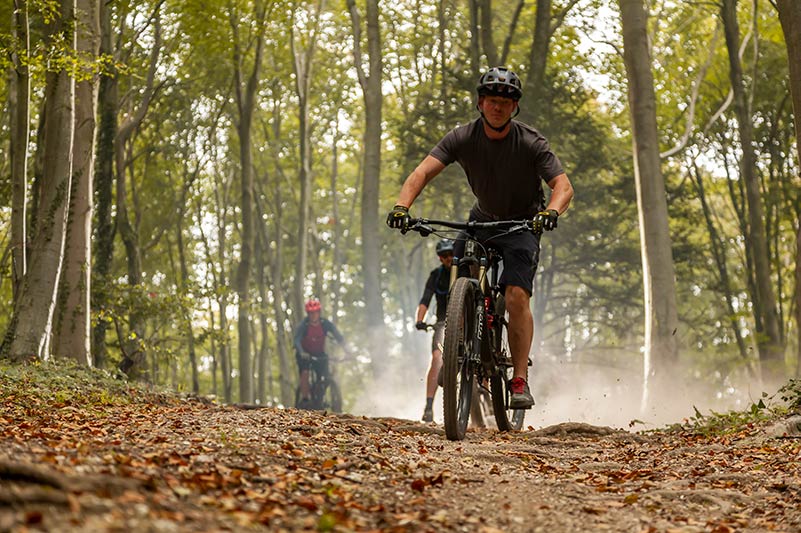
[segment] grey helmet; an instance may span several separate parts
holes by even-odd
[[[441,255],[447,253],[453,253],[454,247],[454,242],[450,239],[443,239],[437,243],[436,247],[436,251],[437,255]]]
[[[512,71],[504,67],[493,67],[484,73],[480,78],[476,89],[479,96],[491,95],[511,98],[517,101],[522,97],[522,84],[520,78]]]

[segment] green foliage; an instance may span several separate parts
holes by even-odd
[[[0,393],[7,399],[13,398],[18,405],[29,405],[43,401],[60,406],[71,406],[87,408],[127,404],[145,391],[105,371],[78,365],[68,360],[58,360],[25,364],[12,364],[4,360],[0,360]]]
[[[730,411],[723,413],[710,410],[708,415],[703,414],[697,407],[693,406],[694,414],[682,423],[669,426],[666,430],[696,434],[706,436],[731,436],[747,431],[756,426],[783,416],[787,413],[787,406],[777,401],[776,395],[770,397],[764,391],[761,398],[751,404],[748,409],[741,411]]]
[[[797,411],[801,409],[801,379],[790,379],[789,382],[779,389],[780,398],[787,403],[789,409]]]
[[[153,98],[124,151],[127,202],[141,257],[142,284],[128,286],[128,255],[117,239],[109,279],[93,279],[94,320],[108,322],[111,365],[130,340],[146,349],[154,380],[186,389],[190,374],[187,353],[187,323],[195,338],[203,392],[211,392],[213,362],[219,379],[221,346],[231,346],[236,376],[236,298],[231,289],[239,258],[239,155],[234,61],[248,74],[254,57],[255,4],[248,0],[172,3],[111,1],[112,52],[96,59],[70,52],[64,38],[47,40],[47,26],[58,15],[57,1],[30,2],[32,48],[29,62],[11,33],[11,4],[0,6],[2,61],[16,51],[32,72],[32,110],[40,109],[45,72],[66,67],[82,80],[108,72],[118,81],[119,124],[132,117],[141,105],[154,44],[154,16],[159,6],[162,39]],[[638,365],[643,334],[640,236],[618,16],[609,2],[582,0],[553,32],[542,93],[522,99],[522,117],[547,136],[575,185],[576,198],[557,230],[545,238],[536,289],[547,301],[539,331],[557,358],[584,351],[596,363]],[[270,390],[274,398],[281,381],[295,385],[294,361],[289,360],[291,376],[280,376],[277,353],[279,325],[288,337],[298,317],[291,303],[298,257],[300,126],[294,64],[316,36],[308,107],[312,181],[310,265],[302,292],[320,297],[350,342],[358,347],[364,334],[361,238],[361,179],[365,110],[353,60],[352,21],[343,1],[326,4],[315,36],[310,29],[316,2],[270,3],[252,142],[263,266],[264,299],[254,283],[251,312],[255,322],[263,311],[268,326],[266,339],[257,326],[255,344],[265,344],[271,361]],[[650,19],[661,150],[679,145],[689,127],[686,148],[664,160],[679,307],[682,361],[717,387],[727,387],[753,363],[749,349],[759,328],[753,318],[752,284],[741,215],[744,201],[738,176],[737,139],[730,108],[712,123],[729,92],[728,65],[722,34],[716,42],[717,6],[673,1]],[[485,66],[486,53],[473,64],[468,3],[401,1],[381,4],[380,21],[384,55],[381,210],[393,204],[403,179],[449,129],[474,118],[475,69]],[[745,46],[743,60],[752,107],[776,285],[789,351],[794,351],[792,273],[796,259],[793,233],[801,206],[787,83],[784,41],[773,10],[758,9],[758,46]],[[364,354],[405,360],[417,347],[404,328],[414,310],[427,272],[436,264],[432,242],[382,231],[382,297],[391,333],[386,354]],[[473,200],[461,170],[454,164],[429,185],[414,206],[414,214],[463,219]],[[526,1],[506,61],[526,79],[537,3]],[[698,164],[730,279],[725,287],[690,169]],[[365,365],[344,365],[338,370],[346,395],[354,395],[370,375]],[[494,41],[501,46],[511,23],[512,9],[493,7]],[[7,262],[0,287],[3,309],[11,310]],[[750,7],[741,3],[741,33],[752,26]],[[132,318],[145,317],[142,338],[133,338]],[[0,180],[0,201],[10,206],[8,180]],[[4,156],[10,132],[2,125],[0,150]],[[2,211],[0,237],[8,234],[8,211]],[[691,98],[697,82],[698,98],[690,121]],[[744,355],[737,345],[734,329],[742,333]],[[232,44],[238,39],[244,55],[236,57]],[[555,14],[571,2],[553,2]],[[8,76],[0,94],[8,97]],[[182,253],[189,272],[181,272]],[[3,178],[11,172],[0,164]]]

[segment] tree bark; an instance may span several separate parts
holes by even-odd
[[[296,49],[294,26],[290,30],[290,45],[293,58],[293,65],[295,76],[295,87],[298,98],[299,142],[299,157],[300,165],[298,174],[301,193],[300,197],[298,235],[297,239],[298,245],[296,260],[296,271],[293,307],[297,316],[301,315],[303,308],[305,279],[307,271],[309,244],[310,213],[312,184],[311,153],[309,114],[310,85],[312,77],[313,65],[313,58],[317,45],[318,29],[321,11],[324,4],[324,0],[318,0],[316,6],[316,12],[313,16],[313,25],[307,41],[308,47],[300,50]]]
[[[785,39],[788,56],[791,92],[794,114],[794,119],[797,155],[798,156],[796,169],[801,169],[801,3],[796,0],[776,0],[776,4]],[[795,299],[795,312],[796,328],[798,339],[796,376],[801,378],[801,219],[797,223],[795,278],[796,276]]]
[[[497,48],[494,41],[492,24],[493,18],[491,0],[479,0],[480,28],[481,44],[487,59],[489,67],[499,66]]]
[[[269,330],[267,320],[267,297],[265,273],[264,251],[257,240],[257,255],[256,259],[258,280],[257,281],[260,299],[259,312],[260,338],[260,343],[257,362],[257,375],[258,377],[256,397],[261,405],[266,405],[268,389],[272,390],[272,372],[270,362],[268,344],[269,339],[268,336]]]
[[[707,198],[701,172],[694,163],[691,172],[691,176],[694,180],[709,235],[710,244],[715,262],[719,272],[720,288],[724,298],[732,331],[741,357],[746,364],[749,372],[753,370],[744,338],[743,337],[734,304],[734,294],[726,260],[725,247],[725,241],[720,238],[714,222],[712,211]]]
[[[243,51],[238,31],[239,21],[232,9],[230,21],[234,37],[233,48],[233,56],[235,68],[235,91],[238,115],[236,128],[239,140],[240,164],[241,251],[236,276],[236,288],[238,296],[238,338],[240,379],[239,384],[239,402],[252,403],[253,397],[251,362],[250,292],[250,280],[253,250],[255,242],[253,219],[254,204],[253,195],[252,144],[252,122],[255,111],[258,85],[264,45],[265,21],[266,9],[263,3],[257,1],[255,7],[256,40],[255,53],[252,69],[246,81],[242,69]]]
[[[361,211],[361,221],[363,252],[363,266],[365,307],[367,331],[377,337],[383,325],[383,308],[380,281],[380,263],[381,251],[378,231],[380,227],[378,217],[381,145],[382,95],[381,89],[382,75],[382,58],[378,0],[366,0],[366,20],[369,61],[369,73],[365,73],[361,49],[361,27],[360,16],[354,0],[347,0],[351,16],[354,35],[354,57],[359,81],[363,92],[366,120],[364,139],[364,160]],[[375,372],[377,365],[377,342],[370,341]]]
[[[9,154],[11,162],[12,201],[11,232],[12,260],[12,292],[15,301],[27,268],[27,201],[29,144],[30,132],[30,77],[29,73],[30,51],[30,42],[27,0],[15,0],[15,8],[13,30],[18,41],[24,45],[24,50],[20,50],[12,54],[13,67],[11,71],[12,78],[9,87],[11,134]]]
[[[60,307],[56,316],[56,340],[54,353],[57,357],[70,358],[83,365],[91,365],[91,313],[90,302],[91,280],[91,248],[96,117],[98,90],[98,78],[89,72],[85,74],[86,78],[77,82],[75,89],[75,137],[73,149],[73,178],[64,261],[64,270],[59,297]],[[94,58],[98,55],[100,35],[99,0],[77,0],[77,49],[88,57]]]
[[[93,275],[99,283],[91,285],[91,306],[102,313],[92,332],[92,351],[95,367],[105,368],[107,360],[107,352],[105,340],[108,323],[102,314],[103,309],[109,305],[109,298],[105,288],[109,282],[108,278],[113,257],[113,247],[115,228],[112,216],[114,179],[114,144],[117,133],[118,97],[118,82],[114,72],[101,75],[98,99],[99,123],[97,135],[97,146],[95,174],[96,214],[95,245],[95,253],[93,265]],[[100,52],[104,55],[112,55],[110,12],[107,2],[100,2],[100,17],[101,33]]]
[[[160,5],[153,14],[154,41],[150,56],[150,63],[142,98],[138,106],[120,126],[115,139],[115,158],[117,205],[117,227],[126,251],[128,283],[132,288],[142,284],[142,268],[141,245],[139,241],[138,228],[132,224],[128,212],[127,187],[125,178],[129,160],[126,156],[129,141],[144,119],[155,94],[155,76],[162,45],[161,36]],[[120,370],[134,380],[147,378],[147,356],[142,342],[145,332],[145,317],[135,308],[129,316],[131,334],[125,341],[126,346],[123,350],[123,358],[119,366]],[[134,175],[131,170],[131,181],[133,186]]]
[[[528,61],[528,74],[524,85],[525,109],[521,112],[523,120],[528,123],[534,125],[541,114],[540,109],[544,105],[545,73],[548,59],[551,33],[551,8],[552,0],[537,0],[534,31]]]
[[[647,32],[647,14],[642,0],[619,0],[624,44],[624,58],[628,81],[628,91],[632,128],[635,180],[638,205],[644,288],[644,314],[645,318],[643,408],[651,403],[651,388],[661,389],[678,359],[678,348],[675,333],[678,326],[673,259],[668,223],[666,190],[661,168],[656,117],[656,102]]]
[[[338,149],[337,145],[340,135],[335,122],[335,128],[332,142],[331,183],[330,181],[333,223],[332,232],[332,256],[334,276],[331,282],[331,288],[330,319],[336,324],[341,301],[340,288],[340,275],[343,261],[342,257],[341,240],[341,223],[339,217],[339,209],[338,205],[339,201],[338,180]]]
[[[783,380],[786,374],[781,336],[781,326],[778,319],[777,306],[772,284],[771,268],[764,219],[764,212],[760,188],[760,182],[756,162],[756,154],[753,142],[753,127],[743,77],[742,67],[738,53],[739,45],[739,25],[737,19],[737,0],[723,0],[721,10],[730,69],[730,80],[734,96],[733,104],[739,131],[741,150],[740,173],[745,185],[748,208],[748,219],[749,233],[746,237],[752,245],[756,286],[756,298],[764,332],[756,331],[763,379],[771,386],[777,384]]]
[[[0,352],[14,361],[48,358],[57,290],[62,268],[66,226],[72,177],[74,121],[75,80],[66,69],[47,73],[45,92],[45,123],[42,186],[42,193],[37,210],[37,230],[33,237],[29,268],[24,277],[12,317]],[[61,37],[67,46],[75,48],[74,18],[75,0],[61,0],[58,16],[51,22],[50,38]]]
[[[183,192],[179,209],[179,215],[176,222],[176,242],[179,258],[179,263],[181,278],[181,286],[185,296],[189,296],[190,286],[190,279],[183,236],[183,221],[185,212],[186,192]],[[199,378],[196,354],[194,333],[192,319],[192,309],[186,309],[184,319],[184,328],[187,341],[187,348],[191,374],[192,391],[195,395],[199,393]]]

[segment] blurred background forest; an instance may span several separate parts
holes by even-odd
[[[476,117],[474,88],[481,71],[492,65],[509,65],[525,82],[520,118],[547,136],[576,188],[574,203],[544,243],[535,291],[535,392],[543,399],[567,392],[594,403],[595,397],[638,398],[642,385],[645,326],[642,259],[627,74],[619,3],[596,0],[330,0],[78,1],[18,0],[0,6],[3,69],[0,132],[0,323],[4,356],[13,359],[62,357],[109,370],[121,368],[133,378],[237,402],[292,406],[297,375],[290,338],[308,297],[316,297],[359,356],[335,369],[344,389],[346,409],[377,414],[404,414],[364,392],[421,408],[430,341],[414,329],[414,313],[428,272],[437,265],[433,239],[391,232],[383,223],[405,177],[447,131]],[[660,153],[675,274],[677,364],[669,369],[671,381],[705,384],[720,401],[762,391],[760,362],[767,345],[780,354],[782,379],[800,375],[799,326],[801,186],[788,65],[793,66],[776,6],[766,0],[706,2],[645,1]],[[463,220],[473,200],[462,171],[454,164],[429,185],[412,210],[412,215]],[[758,195],[749,199],[745,172],[750,166]],[[743,149],[744,127],[749,125],[752,149]],[[761,229],[748,215],[761,208]],[[731,72],[739,64],[741,86]]]

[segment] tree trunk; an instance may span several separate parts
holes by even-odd
[[[112,215],[113,207],[114,167],[114,146],[117,133],[118,95],[118,86],[115,72],[101,76],[98,101],[99,119],[95,175],[96,212],[95,253],[93,265],[93,274],[98,283],[92,285],[91,296],[93,308],[102,311],[110,302],[106,291],[113,255],[113,246],[115,231]],[[95,367],[105,368],[107,360],[107,352],[105,340],[108,322],[102,318],[97,321],[92,333],[92,351]],[[107,2],[100,2],[101,45],[100,52],[104,55],[112,55],[110,14]]]
[[[655,95],[647,32],[647,14],[642,0],[619,0],[624,44],[624,57],[628,81],[628,95],[632,126],[635,180],[638,205],[644,288],[644,314],[645,318],[643,408],[652,402],[650,387],[661,390],[678,358],[678,349],[675,333],[678,326],[675,286],[675,278],[668,222],[666,191],[660,163]]]
[[[142,282],[142,269],[141,248],[137,231],[131,223],[128,210],[128,197],[126,179],[125,139],[118,136],[115,148],[116,190],[117,209],[116,224],[126,252],[127,282],[130,287],[138,287]],[[120,364],[120,370],[134,380],[147,379],[147,357],[141,341],[144,337],[145,317],[135,309],[130,312],[129,318],[131,335],[121,340],[122,344],[123,358]],[[133,172],[130,179],[134,179]]]
[[[260,342],[257,359],[257,377],[256,398],[260,405],[265,405],[267,401],[267,392],[268,380],[272,380],[269,362],[268,351],[267,297],[267,281],[265,278],[265,271],[266,267],[264,259],[266,252],[266,238],[262,238],[261,231],[259,237],[256,241],[256,254],[255,258],[257,279],[256,281],[259,292],[259,310]],[[263,229],[264,223],[258,225]]]
[[[33,237],[29,268],[23,280],[12,317],[0,352],[14,361],[48,358],[57,290],[61,273],[72,176],[74,123],[75,80],[65,68],[57,72],[47,72],[45,93],[45,122],[42,194],[37,211],[37,230]],[[67,47],[75,48],[75,34],[72,30],[75,7],[75,0],[61,0],[58,17],[52,22],[50,38],[61,38]]]
[[[797,168],[801,168],[801,3],[796,0],[776,0],[777,8],[785,39],[788,56],[791,92],[794,114],[794,120],[798,161]]]
[[[140,103],[119,128],[115,140],[115,158],[117,205],[117,227],[126,251],[128,283],[132,288],[142,284],[142,269],[141,246],[139,242],[138,228],[131,224],[128,212],[127,189],[125,175],[132,157],[126,157],[126,150],[130,140],[143,121],[155,94],[155,76],[161,49],[161,19],[160,8],[156,8],[153,18],[153,46],[151,50],[149,68]],[[136,309],[129,314],[130,334],[123,344],[123,358],[118,368],[132,379],[147,379],[147,356],[142,342],[145,332],[145,317]],[[134,174],[131,168],[131,183],[133,188]]]
[[[479,0],[468,0],[470,13],[470,64],[473,75],[472,79],[477,80],[481,72],[480,32],[479,13]]]
[[[796,0],[776,0],[776,4],[785,39],[788,57],[791,93],[793,103],[796,144],[798,158],[796,168],[801,170],[801,3]],[[801,220],[798,220],[795,274],[796,274],[795,301],[795,312],[796,328],[798,339],[796,376],[801,378]]]
[[[296,271],[293,307],[299,317],[303,309],[304,289],[308,261],[311,196],[312,188],[311,151],[309,114],[309,100],[313,66],[313,57],[317,44],[318,29],[320,14],[324,4],[323,0],[318,0],[311,30],[307,40],[308,44],[307,48],[300,50],[296,49],[294,29],[290,29],[290,45],[293,58],[293,65],[295,76],[295,87],[298,98],[299,142],[299,157],[300,165],[298,173],[301,193],[300,197],[298,235],[297,239],[298,245],[296,260]]]
[[[15,301],[27,268],[27,201],[29,141],[30,133],[30,79],[28,66],[30,62],[30,42],[27,0],[16,0],[13,29],[16,39],[24,45],[25,58],[20,57],[19,52],[12,55],[13,66],[9,88],[11,135],[9,154],[11,163],[12,203],[11,232],[12,260],[12,292]]]
[[[786,375],[783,350],[781,342],[781,326],[778,319],[777,306],[772,285],[771,272],[759,178],[756,162],[756,155],[753,143],[753,125],[750,114],[739,55],[739,26],[737,20],[737,0],[723,0],[721,10],[729,61],[731,83],[734,96],[733,105],[738,125],[741,147],[740,172],[745,185],[748,208],[748,217],[749,233],[746,237],[752,246],[756,284],[756,298],[764,332],[757,331],[757,337],[763,378],[770,387],[780,383]]]
[[[83,365],[91,365],[91,314],[90,301],[91,279],[91,250],[95,140],[98,80],[94,75],[75,84],[75,137],[73,149],[73,180],[64,261],[64,272],[60,287],[59,306],[56,317],[56,334],[55,355],[64,358],[71,358]],[[77,0],[77,50],[92,58],[97,56],[99,49],[100,31],[99,0]]]
[[[710,243],[714,259],[719,272],[720,288],[725,300],[729,319],[740,355],[750,372],[752,371],[751,361],[748,354],[747,346],[743,337],[734,304],[734,293],[728,270],[725,249],[726,245],[725,240],[720,239],[714,222],[712,210],[707,200],[701,171],[695,166],[691,171],[691,178],[693,178],[701,205],[709,236]]]
[[[480,34],[482,47],[487,58],[487,62],[490,67],[499,66],[497,48],[494,41],[493,30],[493,17],[491,4],[491,0],[479,0],[480,24]]]
[[[185,296],[189,296],[190,285],[189,272],[186,257],[186,252],[183,237],[183,221],[185,212],[186,194],[183,194],[181,200],[181,207],[179,207],[179,213],[176,224],[176,243],[178,251],[181,277],[181,286]],[[199,382],[198,367],[196,358],[195,341],[192,320],[192,309],[186,309],[184,319],[184,328],[187,339],[187,348],[191,373],[192,391],[195,395],[199,393]]]
[[[234,37],[233,51],[235,70],[235,88],[238,116],[237,133],[239,138],[240,164],[240,178],[241,240],[240,261],[237,267],[236,280],[236,288],[238,296],[238,338],[240,379],[239,384],[239,402],[252,403],[253,397],[251,362],[250,292],[250,281],[252,257],[255,240],[253,221],[254,202],[253,197],[254,188],[252,162],[252,122],[255,111],[258,85],[264,45],[265,21],[265,7],[262,2],[256,2],[255,8],[256,20],[256,48],[251,72],[246,81],[242,70],[243,52],[239,36],[238,21],[232,10],[230,21]]]
[[[294,406],[294,378],[291,374],[290,349],[287,344],[287,335],[285,327],[286,317],[282,306],[285,302],[284,290],[282,282],[283,260],[283,238],[282,219],[283,211],[281,207],[283,203],[280,186],[275,188],[275,208],[273,212],[275,219],[275,244],[270,263],[273,297],[273,308],[276,325],[276,342],[279,360],[279,382],[281,402],[285,407]]]
[[[551,16],[551,0],[537,0],[534,32],[528,60],[528,73],[524,87],[525,103],[524,109],[521,113],[522,120],[536,127],[537,119],[541,117],[541,109],[545,102],[543,95],[545,88],[545,73],[549,55]]]
[[[339,200],[338,187],[337,183],[338,179],[338,150],[337,143],[339,139],[339,133],[335,128],[332,145],[331,182],[331,197],[333,222],[332,233],[332,256],[334,276],[331,282],[331,292],[332,296],[330,306],[330,319],[336,324],[341,301],[340,288],[340,275],[342,271],[342,252],[340,244],[341,238],[341,223],[339,219],[339,210],[338,206]]]
[[[382,101],[381,83],[382,79],[382,58],[378,0],[366,0],[366,15],[367,39],[369,58],[369,73],[365,73],[361,49],[361,26],[359,12],[355,5],[355,0],[347,0],[352,20],[354,36],[354,57],[359,81],[363,92],[366,121],[364,140],[364,160],[361,211],[361,221],[363,252],[362,262],[363,268],[366,327],[372,338],[368,340],[373,358],[373,371],[384,363],[377,360],[380,345],[379,339],[383,323],[383,309],[380,282],[380,250],[378,209],[380,176]]]

